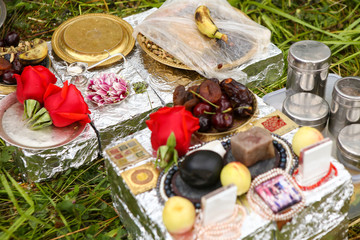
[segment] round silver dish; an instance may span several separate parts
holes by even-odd
[[[310,93],[301,92],[287,97],[284,101],[282,110],[284,114],[285,114],[292,120],[296,123],[301,126],[308,126],[313,127],[321,131],[325,128],[328,119],[329,113],[329,106],[327,102],[322,98],[317,95]]]
[[[4,4],[3,0],[0,0],[0,27],[2,26],[6,18],[6,16],[7,12],[5,2]]]

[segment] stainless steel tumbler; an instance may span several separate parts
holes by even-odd
[[[327,77],[328,75],[328,70],[330,63],[331,50],[324,44],[316,41],[308,40],[304,41],[300,41],[291,45],[288,55],[288,69],[286,89],[286,95],[289,96],[299,92],[310,92],[324,98]]]
[[[300,126],[308,126],[313,127],[321,131],[325,128],[328,120],[329,114],[329,106],[327,102],[321,97],[311,93],[301,92],[302,93],[297,93],[290,96],[287,96],[283,103],[282,112],[286,115],[292,120]]]
[[[336,81],[332,94],[332,102],[330,106],[330,110],[329,129],[330,133],[337,137],[341,129],[348,125],[355,123],[360,123],[360,77],[345,77]]]

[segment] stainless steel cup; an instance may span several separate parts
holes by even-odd
[[[308,126],[313,127],[321,131],[326,127],[327,122],[329,115],[329,106],[327,102],[322,98],[316,95],[311,93],[302,92],[289,96],[287,96],[283,103],[282,112],[286,115],[292,120],[300,126]]]
[[[328,75],[328,70],[330,63],[331,50],[324,44],[316,41],[308,40],[304,41],[300,41],[291,45],[288,55],[288,69],[286,89],[286,95],[289,96],[299,92],[310,92],[324,98],[327,77]]]
[[[358,171],[360,170],[360,143],[359,145],[360,139],[360,124],[352,124],[343,128],[339,133],[337,139],[337,156],[340,161],[344,163],[348,166]]]
[[[341,129],[348,125],[355,123],[360,123],[360,77],[345,77],[336,81],[332,94],[332,102],[330,106],[330,110],[329,129],[330,133],[337,137]]]

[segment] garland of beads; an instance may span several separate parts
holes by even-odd
[[[277,221],[283,221],[291,219],[294,215],[302,210],[305,206],[305,198],[302,192],[295,182],[291,177],[291,176],[281,169],[273,169],[255,178],[251,184],[250,188],[247,195],[247,198],[250,205],[259,215],[266,219]],[[292,206],[289,210],[283,213],[279,213],[275,214],[254,191],[255,187],[264,182],[279,175],[283,175],[293,186],[299,193],[301,197],[301,201]]]
[[[293,175],[293,178],[301,190],[306,191],[312,190],[318,187],[324,182],[328,180],[332,172],[334,171],[334,176],[338,176],[337,175],[338,172],[336,167],[331,163],[330,162],[330,166],[328,171],[326,175],[323,177],[316,183],[312,185],[308,186],[303,186],[299,184],[296,180],[295,176],[298,174],[299,170],[299,169],[296,170]]]
[[[195,230],[197,237],[196,239],[211,240],[216,240],[220,239],[225,240],[232,240],[239,239],[241,235],[241,228],[243,223],[246,216],[246,210],[240,205],[236,204],[235,208],[232,215],[226,220],[222,222],[217,223],[206,226],[202,226],[202,213],[199,213],[195,224]],[[232,235],[225,237],[224,236],[230,234],[228,233],[232,233]],[[239,212],[242,216],[239,220]]]

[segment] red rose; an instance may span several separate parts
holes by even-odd
[[[44,108],[48,111],[50,116],[53,123],[56,127],[64,127],[69,125],[77,121],[82,121],[86,123],[90,123],[90,119],[88,115],[90,112],[88,106],[85,102],[83,97],[80,91],[72,84],[68,85],[67,80],[64,84],[63,89],[53,84],[50,84],[44,95]]]
[[[169,135],[174,132],[176,139],[176,145],[175,149],[179,152],[179,156],[185,155],[190,145],[191,136],[195,131],[199,129],[199,119],[193,116],[189,111],[185,110],[185,106],[175,106],[173,107],[166,107],[160,108],[157,112],[150,114],[150,120],[147,120],[146,123],[148,127],[152,132],[151,136],[151,140],[152,146],[155,151],[162,145],[166,145]]]
[[[54,74],[48,69],[42,66],[26,66],[23,71],[21,75],[15,74],[14,75],[17,81],[17,88],[16,92],[18,101],[23,104],[25,100],[30,99],[37,100],[41,105],[43,102],[43,97],[45,92],[47,88],[50,83],[56,83],[57,80]]]

